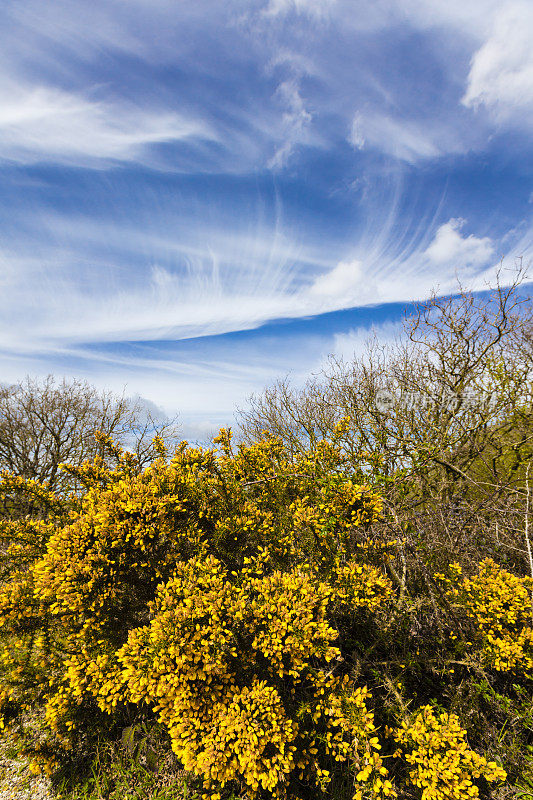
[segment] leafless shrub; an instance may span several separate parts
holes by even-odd
[[[525,471],[533,456],[533,319],[531,302],[523,290],[527,270],[519,262],[509,281],[502,267],[492,290],[477,295],[459,286],[455,297],[439,297],[435,293],[404,319],[403,332],[392,345],[382,345],[375,337],[368,342],[365,353],[349,361],[331,356],[325,369],[298,391],[285,378],[250,399],[248,407],[240,411],[241,434],[249,441],[265,430],[286,442],[294,452],[332,434],[342,417],[350,419],[342,444],[347,463],[359,478],[382,485],[390,524],[412,541],[431,543],[432,558],[441,550],[448,558],[455,553],[479,553],[498,547],[510,555],[514,547],[525,560],[523,529],[523,496]]]
[[[0,387],[0,469],[40,482],[46,482],[50,488],[59,493],[73,489],[72,476],[59,468],[62,463],[77,465],[94,456],[101,449],[94,435],[97,430],[112,437],[119,444],[135,452],[139,458],[141,466],[153,456],[151,440],[158,433],[172,445],[177,439],[177,428],[175,420],[163,421],[155,419],[150,410],[143,407],[142,401],[114,395],[110,392],[101,392],[85,381],[64,379],[59,381],[51,375],[41,381],[28,376],[18,384]]]

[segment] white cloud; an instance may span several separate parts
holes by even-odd
[[[414,163],[422,159],[434,158],[448,152],[460,152],[464,146],[454,130],[446,125],[437,125],[434,121],[426,120],[422,122],[396,118],[377,112],[364,113],[358,110],[353,119],[348,140],[355,148],[361,150],[367,147],[375,148],[407,163]]]
[[[205,219],[201,225],[194,205],[177,220],[172,216],[157,221],[141,215],[137,223],[127,224],[112,217],[101,221],[70,213],[35,215],[24,208],[20,213],[25,216],[23,233],[0,252],[0,345],[20,352],[55,352],[82,342],[96,343],[196,337],[252,328],[274,318],[301,316],[303,303],[297,295],[298,274],[303,267],[297,256],[300,249],[285,235],[276,221],[262,232],[260,220],[250,227],[251,207],[241,227],[228,228]],[[38,253],[33,243],[39,241]]]
[[[313,117],[305,107],[299,88],[299,82],[295,77],[281,83],[276,92],[282,104],[286,109],[282,115],[281,130],[284,140],[268,163],[269,168],[280,168],[285,166],[298,143],[304,143],[308,140],[307,129]]]
[[[457,275],[472,282],[482,274],[486,277],[493,268],[495,246],[489,237],[463,236],[461,230],[465,223],[463,219],[451,219],[438,228],[432,240],[428,242],[429,237],[408,242],[395,251],[386,235],[384,240],[379,239],[374,248],[363,244],[358,258],[343,260],[317,277],[302,296],[308,308],[314,313],[378,304],[415,301],[428,297],[433,289],[445,294],[457,288]],[[531,243],[524,240],[523,252],[531,251]],[[509,258],[510,264],[514,254],[510,254]]]
[[[424,29],[448,27],[456,30],[458,34],[483,38],[489,29],[495,14],[507,0],[471,0],[467,3],[462,0],[407,0],[390,0],[385,5],[389,11],[394,10],[413,23],[416,27]],[[381,3],[375,5],[381,6]]]
[[[29,164],[48,160],[59,162],[82,164],[95,159],[108,159],[128,161],[140,158],[145,148],[152,144],[175,141],[192,137],[213,138],[204,123],[169,112],[150,111],[122,103],[98,102],[73,93],[46,86],[25,86],[5,81],[0,87],[0,158]]]
[[[467,88],[462,101],[464,105],[474,108],[484,105],[499,119],[510,119],[520,126],[525,122],[533,123],[533,5],[529,2],[512,2],[502,6],[496,17],[491,35],[477,51],[472,59]]]
[[[336,305],[346,303],[355,305],[362,304],[368,301],[369,294],[372,290],[372,282],[365,276],[362,262],[357,260],[341,261],[331,270],[318,276],[309,288],[309,297],[321,301],[328,305],[332,303]]]
[[[452,219],[438,228],[434,240],[425,251],[425,255],[433,264],[441,266],[454,263],[457,268],[482,266],[490,260],[494,253],[494,245],[489,237],[478,238],[472,234],[466,237],[461,236],[460,230],[466,221],[460,219]]]
[[[378,342],[382,345],[390,345],[394,343],[401,334],[403,327],[402,320],[395,322],[387,322],[374,325],[370,327],[362,327],[351,330],[345,333],[335,334],[331,353],[336,357],[341,359],[350,360],[355,356],[362,357],[367,351],[367,346],[373,342]]]
[[[95,343],[168,339],[183,339],[221,334],[236,330],[252,329],[265,322],[281,317],[296,317],[302,315],[302,303],[293,295],[271,290],[268,294],[239,292],[207,283],[202,290],[188,282],[169,275],[164,281],[154,278],[151,284],[128,289],[124,287],[106,294],[88,297],[81,286],[55,284],[55,288],[42,286],[29,297],[23,297],[22,286],[18,300],[25,311],[25,318],[18,321],[15,313],[6,308],[0,334],[3,346],[21,352],[52,352],[76,343],[89,342]]]
[[[310,16],[320,18],[328,14],[332,7],[336,4],[336,0],[270,0],[264,12],[268,16],[273,16],[284,15],[292,11],[302,14],[307,14]]]
[[[36,122],[27,120],[1,128],[0,147],[7,157],[20,161],[40,160],[46,145],[57,158],[72,164],[95,158],[129,160],[140,158],[151,144],[193,137],[216,138],[219,146],[197,156],[205,170],[238,172],[269,166],[275,170],[285,166],[298,145],[335,145],[348,127],[356,107],[365,110],[354,123],[351,138],[354,147],[373,147],[409,163],[475,147],[486,139],[481,118],[474,130],[460,122],[468,116],[464,109],[448,107],[439,116],[439,92],[435,93],[427,119],[411,118],[412,104],[403,103],[403,90],[394,79],[395,67],[388,76],[373,61],[371,45],[358,46],[358,32],[422,30],[428,44],[440,43],[434,65],[442,66],[443,88],[464,77],[464,60],[486,40],[497,0],[448,0],[361,0],[354,14],[352,0],[261,0],[247,5],[235,0],[217,4],[214,0],[202,0],[195,4],[173,4],[168,0],[114,0],[73,3],[69,0],[22,0],[10,6],[0,36],[0,63],[5,71],[37,80],[38,75],[56,76],[59,85],[73,90],[36,88],[30,101],[47,112]],[[149,96],[173,97],[172,84],[149,68],[158,63],[179,65],[181,73],[220,81],[220,64],[231,64],[231,75],[244,75],[242,96],[236,81],[224,103],[230,113],[217,124],[218,138],[199,121],[167,110],[148,110]],[[313,79],[302,88],[294,79],[282,83],[273,101],[240,102],[248,96],[249,80],[254,69],[282,59],[287,50]],[[139,101],[142,111],[111,101],[97,102],[83,90],[91,73],[115,92],[140,87]],[[198,113],[205,118],[217,118],[221,105],[215,93]],[[127,54],[135,70],[126,81],[112,66]],[[341,62],[328,37],[339,32],[339,52],[346,46],[346,56]],[[206,59],[199,56],[197,46],[211,39],[215,46]],[[15,85],[0,101],[5,106],[21,93]],[[110,71],[102,79],[102,55],[110,59]],[[449,40],[460,45],[449,56]],[[22,106],[30,93],[22,87]],[[516,51],[515,36],[509,50]],[[196,101],[188,97],[190,108]]]
[[[298,267],[290,261],[290,244],[283,241],[269,254],[266,241],[254,251],[244,237],[216,243],[212,234],[212,245],[218,249],[200,253],[189,249],[188,269],[175,272],[163,267],[153,267],[151,273],[131,274],[130,285],[116,284],[112,272],[109,280],[100,285],[100,277],[110,271],[107,263],[93,264],[90,284],[70,281],[67,254],[54,253],[50,258],[62,263],[35,274],[33,262],[26,264],[27,276],[11,271],[9,293],[3,306],[0,336],[3,344],[19,352],[52,352],[87,342],[96,343],[186,338],[215,335],[237,330],[250,330],[278,317],[296,318],[339,309],[421,298],[438,281],[443,292],[453,284],[455,271],[485,265],[494,252],[489,237],[461,236],[461,221],[452,219],[438,229],[434,239],[424,251],[412,251],[387,259],[382,251],[357,259],[342,260],[326,269],[307,287],[297,280]],[[180,250],[178,243],[160,241],[160,247]],[[132,231],[132,248],[141,241]],[[240,251],[242,258],[237,262],[232,254]]]

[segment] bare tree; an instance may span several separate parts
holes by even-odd
[[[72,489],[72,476],[59,468],[62,463],[69,463],[77,466],[101,450],[95,438],[96,430],[109,435],[119,444],[134,451],[138,456],[141,465],[153,456],[151,441],[155,435],[162,435],[171,445],[177,441],[177,428],[174,420],[164,421],[156,420],[150,410],[143,407],[142,401],[114,395],[110,392],[101,392],[85,381],[64,379],[59,381],[50,375],[43,380],[27,377],[18,384],[0,387],[0,468],[25,478],[47,483],[50,488],[59,493]]]
[[[285,378],[249,400],[248,407],[239,412],[242,435],[249,441],[265,431],[282,439],[296,452],[333,433],[341,418],[350,419],[341,440],[348,467],[363,480],[380,483],[394,526],[415,531],[425,525],[436,545],[438,539],[449,554],[499,519],[499,544],[514,547],[516,542],[510,531],[516,527],[527,465],[533,458],[533,320],[531,303],[522,290],[527,271],[519,263],[509,285],[501,269],[491,292],[475,294],[460,287],[454,297],[432,296],[405,318],[402,333],[391,345],[382,345],[375,337],[368,342],[364,354],[347,360],[331,357],[322,372],[297,391]]]

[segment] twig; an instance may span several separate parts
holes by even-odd
[[[526,501],[525,524],[525,537],[529,561],[531,578],[533,579],[533,558],[530,539],[529,536],[529,513],[530,497],[529,474],[529,469],[530,465],[528,464],[526,471]],[[533,622],[533,587],[531,592],[532,618]]]
[[[307,474],[291,473],[286,474],[284,473],[279,473],[252,481],[244,482],[240,485],[245,486],[249,486],[270,481],[275,480],[280,477],[305,478],[312,478],[314,477]]]

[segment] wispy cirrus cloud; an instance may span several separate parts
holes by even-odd
[[[308,141],[307,130],[312,120],[312,115],[306,108],[300,92],[299,81],[295,78],[281,82],[277,89],[276,93],[285,110],[282,115],[282,130],[285,137],[268,163],[268,166],[274,169],[281,168],[286,165],[296,146],[300,143],[304,144]]]
[[[45,219],[51,242],[70,236],[69,249],[59,249],[51,244],[36,257],[31,255],[31,243],[26,244],[26,256],[3,251],[4,291],[0,297],[0,341],[14,352],[52,354],[83,347],[88,343],[97,348],[115,343],[206,338],[254,329],[281,319],[298,319],[349,308],[410,301],[429,294],[437,279],[442,292],[452,290],[458,269],[471,275],[484,270],[494,259],[494,244],[489,237],[463,233],[465,220],[451,219],[429,234],[392,248],[387,235],[360,248],[354,258],[336,260],[326,244],[303,248],[278,221],[278,233],[264,229],[261,239],[245,230],[228,234],[217,225],[205,226],[199,238],[154,231],[150,240],[132,226],[111,227],[105,222],[76,220],[58,216]],[[142,244],[152,263],[149,270],[136,252]],[[116,247],[126,239],[130,243],[121,260],[117,260]],[[109,250],[96,250],[100,241],[105,241]],[[83,261],[75,254],[87,250]]]
[[[532,232],[528,142],[508,146],[511,133],[529,129],[532,103],[527,4],[513,0],[387,0],[354,4],[351,0],[202,0],[190,5],[166,0],[20,0],[0,10],[0,242],[0,347],[6,376],[22,370],[65,370],[119,388],[122,383],[167,408],[182,405],[198,427],[229,413],[232,403],[287,370],[303,375],[329,349],[358,336],[375,312],[379,324],[386,308],[425,296],[434,287],[452,291],[457,270],[482,289],[501,253],[509,259],[531,252]]]
[[[466,145],[449,125],[439,125],[432,122],[396,118],[382,113],[373,113],[366,115],[358,110],[353,119],[348,141],[357,149],[374,148],[395,158],[411,164],[421,159],[434,159],[445,154],[464,151]]]
[[[48,161],[66,164],[87,164],[98,160],[142,161],[150,145],[198,138],[203,139],[215,138],[206,123],[167,111],[155,111],[122,102],[99,101],[59,89],[42,85],[25,86],[9,81],[0,82],[0,159],[26,164]]]
[[[489,134],[485,119],[475,114],[475,107],[500,108],[499,117],[505,118],[511,92],[522,109],[531,107],[527,3],[478,0],[472,4],[387,0],[380,4],[361,2],[356,15],[347,0],[261,0],[245,5],[235,0],[223,5],[204,0],[198,8],[137,0],[126,7],[119,0],[84,2],[22,0],[8,9],[0,41],[5,53],[3,71],[18,77],[4,97],[19,121],[5,120],[4,147],[17,160],[60,159],[59,150],[70,151],[72,160],[84,157],[76,149],[77,138],[91,157],[145,162],[150,145],[189,143],[195,138],[215,145],[197,158],[173,152],[177,168],[186,171],[187,157],[193,170],[284,169],[297,148],[316,147],[327,149],[340,138],[348,138],[356,148],[370,148],[407,163],[480,149]],[[437,80],[436,89],[412,96],[408,81],[396,81],[406,63],[417,81],[416,70],[425,70]],[[290,52],[297,69],[278,79],[271,68]],[[385,32],[406,42],[396,50],[382,49],[380,39]],[[403,50],[412,36],[426,43],[418,65],[415,46],[407,57]],[[28,104],[40,112],[43,130],[42,143],[36,134],[37,123],[28,118]],[[169,66],[176,71],[174,87],[160,76]],[[131,77],[125,81],[119,60],[127,59]],[[302,82],[302,63],[314,80]],[[101,54],[106,53],[108,70],[100,70]],[[195,88],[201,83],[205,91],[201,101]],[[367,37],[375,37],[379,47],[373,48]],[[449,53],[448,76],[442,64]],[[221,64],[227,83],[220,83]],[[305,19],[305,37],[298,31]],[[172,168],[172,158],[166,158],[165,167]],[[15,147],[20,132],[21,147]]]
[[[265,14],[270,16],[285,15],[292,12],[300,14],[307,14],[313,17],[322,18],[335,6],[337,0],[269,0],[264,10]]]
[[[407,251],[401,250],[389,255],[389,263],[385,260],[383,252],[370,254],[366,258],[341,261],[330,270],[319,275],[308,289],[308,296],[315,301],[323,311],[382,303],[408,302],[428,296],[438,281],[439,292],[447,293],[457,288],[457,274],[471,280],[482,275],[487,278],[487,270],[494,266],[494,244],[489,237],[479,237],[473,234],[461,235],[461,229],[467,224],[465,219],[452,219],[438,227],[427,247],[422,244]]]

